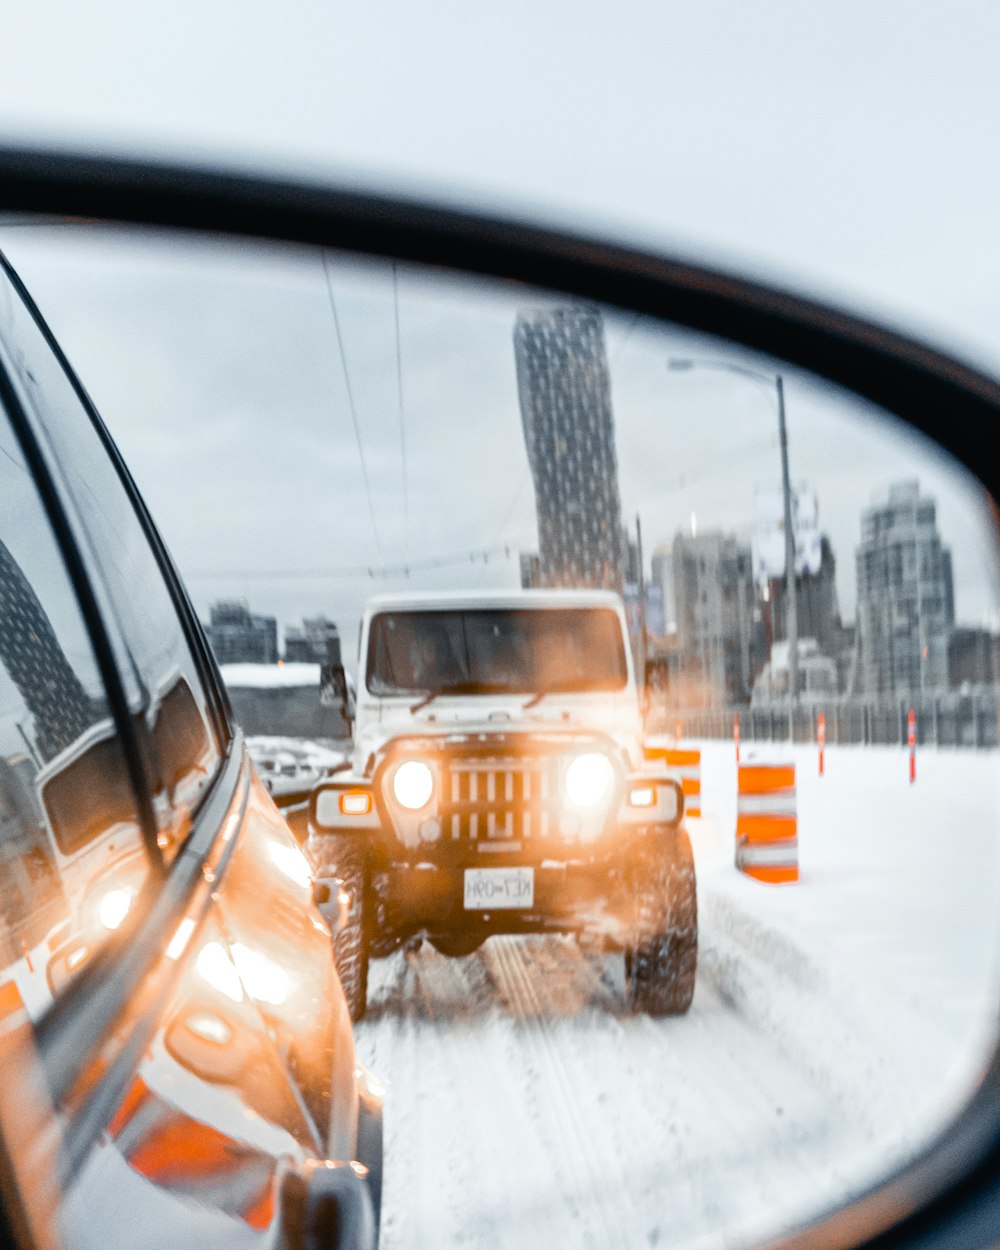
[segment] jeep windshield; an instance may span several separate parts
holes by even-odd
[[[610,608],[411,610],[374,615],[370,626],[367,662],[367,689],[374,694],[533,694],[540,691],[609,692],[625,688],[628,673],[619,616]]]

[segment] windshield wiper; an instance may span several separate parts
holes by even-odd
[[[529,710],[537,705],[548,696],[555,693],[580,692],[581,688],[578,682],[563,681],[551,684],[533,694],[523,706],[523,710]]]
[[[420,710],[439,697],[446,695],[510,693],[508,687],[501,683],[492,683],[468,680],[442,685],[429,691],[409,709],[411,714]]]

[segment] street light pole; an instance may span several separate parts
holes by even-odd
[[[795,546],[785,413],[783,377],[777,373],[776,378],[781,459],[785,542],[786,618],[786,629],[789,651],[789,739],[794,742],[794,715],[797,698],[798,664],[798,622],[795,580]]]
[[[798,621],[795,579],[795,544],[785,411],[783,377],[780,373],[772,373],[721,360],[701,360],[690,358],[674,358],[667,361],[668,369],[677,370],[704,368],[728,371],[775,385],[777,394],[780,448],[782,471],[783,521],[785,545],[786,631],[789,650],[789,738],[794,740],[794,712],[797,700],[798,664]]]

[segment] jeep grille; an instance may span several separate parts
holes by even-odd
[[[558,764],[555,756],[511,760],[486,759],[448,759],[443,768],[440,817],[444,840],[478,842],[482,850],[490,842],[499,848],[502,843],[547,839],[558,831]]]

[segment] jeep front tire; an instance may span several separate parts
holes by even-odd
[[[352,1023],[361,1020],[366,1010],[369,957],[369,912],[367,859],[358,835],[325,835],[322,841],[319,876],[337,878],[342,882],[341,888],[349,897],[346,920],[333,937],[333,951],[336,968],[347,1002]]]
[[[687,832],[680,827],[665,838],[653,837],[638,862],[633,876],[634,916],[634,938],[625,952],[626,1002],[630,1010],[658,1017],[682,1015],[689,1009],[694,993],[697,959],[697,901],[693,854]]]

